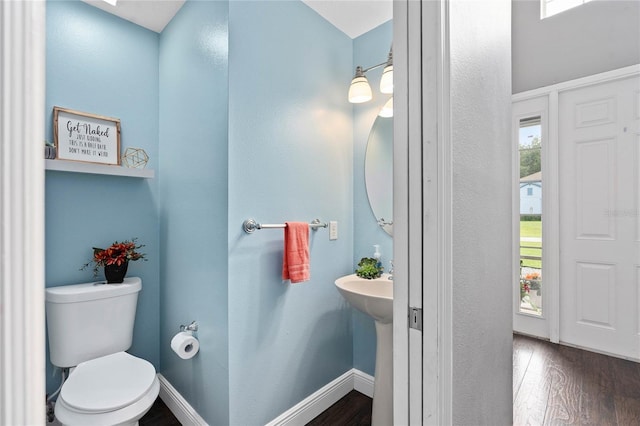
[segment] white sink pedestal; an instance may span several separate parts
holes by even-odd
[[[375,320],[377,342],[376,347],[376,357],[373,404],[372,415],[372,426],[386,426],[393,425],[393,365],[392,358],[393,332],[393,323],[382,323]]]
[[[376,334],[377,338],[373,405],[372,412],[372,426],[393,426],[393,367],[392,356],[393,334],[393,284],[388,273],[378,278],[370,280],[364,279],[353,274],[337,279],[335,284],[341,294],[353,307],[375,319]]]

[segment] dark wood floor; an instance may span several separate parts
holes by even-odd
[[[139,426],[181,426],[181,424],[173,414],[158,396],[151,409],[139,420]]]
[[[371,421],[372,399],[354,390],[348,394],[324,412],[307,424],[307,426],[337,426],[341,425],[362,426],[367,426],[371,425]],[[139,426],[180,426],[181,424],[159,397],[152,407],[139,421]]]
[[[640,425],[640,364],[633,362],[559,345],[549,343],[527,337],[514,335],[513,367],[514,425],[596,425],[600,426],[615,425],[623,426],[632,425]]]
[[[640,426],[640,364],[573,348],[554,344],[514,334],[513,347],[513,425],[583,425],[606,426]],[[372,399],[356,391],[351,392],[310,422],[306,426],[369,426],[371,422]],[[176,426],[181,425],[159,398],[152,408],[140,421],[140,426]]]
[[[371,421],[372,399],[362,394],[357,391],[353,390],[329,408],[306,425],[307,426],[367,426],[371,425]]]

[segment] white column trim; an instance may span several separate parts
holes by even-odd
[[[41,1],[2,1],[0,7],[0,140],[0,346],[0,424],[43,424],[45,416],[44,263],[44,172],[45,24],[45,3]]]
[[[409,340],[407,311],[409,304],[409,257],[408,204],[409,196],[408,173],[408,133],[409,129],[408,116],[409,105],[408,74],[408,53],[409,31],[408,22],[409,0],[393,1],[393,11],[394,89],[393,193],[394,228],[393,239],[394,263],[394,287],[393,356],[393,389],[394,425],[409,425]]]
[[[543,223],[543,236],[546,235],[545,246],[543,253],[543,265],[546,265],[546,279],[551,283],[550,290],[551,294],[547,298],[550,311],[549,320],[549,335],[551,343],[559,343],[560,313],[560,207],[559,174],[560,170],[559,161],[559,96],[558,91],[553,91],[549,94],[547,106],[548,119],[547,136],[547,159],[544,165],[547,169],[545,188],[548,197],[543,202],[544,213],[548,219],[546,225]]]
[[[453,414],[453,298],[452,294],[453,280],[452,238],[453,222],[452,213],[453,187],[451,103],[450,37],[450,4],[449,0],[438,1],[438,35],[436,49],[437,73],[437,99],[436,103],[437,117],[437,170],[435,171],[437,200],[436,240],[437,248],[437,293],[438,325],[437,358],[438,389],[437,402],[438,406],[437,417],[432,424],[448,425],[452,424]]]

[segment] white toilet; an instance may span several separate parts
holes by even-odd
[[[88,283],[47,288],[45,295],[50,358],[53,365],[60,367],[71,367],[69,376],[63,385],[55,406],[55,416],[64,425],[137,425],[139,420],[151,407],[159,393],[159,384],[153,364],[124,352],[131,346],[138,294],[141,289],[141,278],[126,278],[123,284]]]

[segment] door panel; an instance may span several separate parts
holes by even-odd
[[[616,148],[614,139],[591,141],[577,141],[575,145],[575,152],[576,172],[574,185],[576,193],[576,238],[585,240],[596,239],[614,240],[615,231],[615,221],[611,215],[602,213],[612,211],[615,203],[615,154]]]
[[[638,194],[640,179],[638,172],[640,137],[638,108],[639,78],[635,77],[563,92],[559,96],[560,238],[560,340],[566,343],[633,359],[640,359],[638,271],[640,261],[638,248],[640,239]]]
[[[615,270],[616,266],[612,264],[604,264],[577,262],[576,266],[577,304],[577,321],[582,324],[587,325],[591,325],[611,329],[615,329],[615,301],[616,297],[615,280]]]

